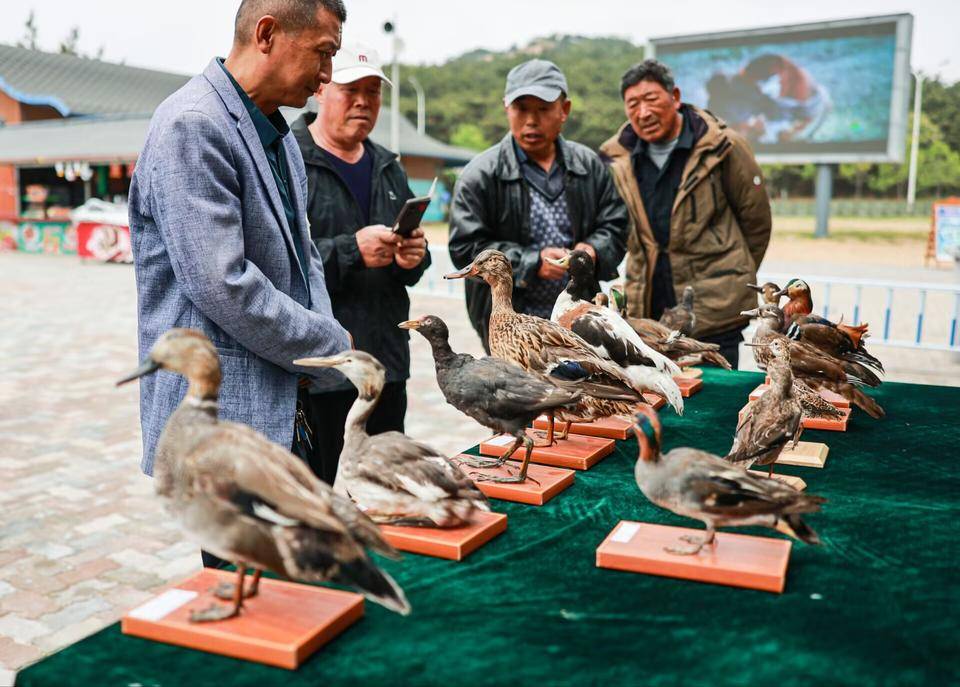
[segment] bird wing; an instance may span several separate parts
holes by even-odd
[[[403,492],[423,501],[434,502],[454,497],[464,488],[472,488],[473,483],[461,470],[429,446],[413,440],[401,433],[392,431],[369,436],[360,449],[362,458],[355,467],[357,476],[394,492]]]
[[[776,480],[748,474],[744,469],[717,459],[720,464],[700,464],[686,472],[684,491],[699,510],[711,514],[734,518],[746,518],[755,515],[789,512],[793,503],[802,493]]]
[[[562,389],[542,375],[527,371],[511,363],[495,358],[490,357],[476,360],[474,365],[464,366],[463,371],[471,374],[471,381],[476,381],[479,393],[471,400],[495,415],[503,414],[511,416],[519,414],[534,413],[575,402],[581,393],[573,389]]]
[[[679,368],[668,358],[647,344],[617,312],[588,303],[588,308],[570,321],[568,327],[605,356],[622,367],[633,365],[655,366],[659,370],[665,369],[675,374],[679,372]],[[560,320],[563,325],[566,316]]]

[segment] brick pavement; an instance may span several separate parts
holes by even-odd
[[[9,681],[11,671],[116,621],[123,611],[147,599],[157,589],[199,568],[199,554],[182,537],[153,499],[151,482],[139,472],[140,447],[136,385],[115,388],[112,382],[136,365],[136,294],[131,266],[86,264],[69,257],[0,253],[0,510],[0,685]],[[436,385],[428,346],[420,335],[412,335],[413,363],[407,433],[451,454],[480,440],[486,430],[445,404]],[[479,341],[469,327],[461,300],[413,295],[413,314],[440,314],[451,327],[453,345],[460,351],[479,353]]]

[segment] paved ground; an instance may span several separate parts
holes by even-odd
[[[140,475],[136,386],[115,389],[112,382],[136,364],[135,327],[135,291],[131,266],[83,265],[73,258],[0,253],[0,499],[0,686],[11,676],[5,673],[115,621],[123,611],[149,597],[152,591],[199,568],[199,555],[170,524],[152,497],[150,480]],[[434,379],[428,348],[420,335],[414,335],[408,433],[451,454],[482,439],[486,431],[444,403]],[[433,295],[413,294],[413,315],[435,313],[449,322],[454,349],[479,354],[479,341],[467,323],[458,284],[433,281]],[[890,348],[883,353],[893,380],[926,380],[934,370],[948,383],[960,383],[956,361],[944,353],[943,359]],[[765,267],[771,271],[796,271],[790,252]],[[818,262],[806,268],[832,269]]]

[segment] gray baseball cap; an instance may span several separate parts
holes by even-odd
[[[537,59],[533,59],[515,66],[507,75],[504,99],[505,106],[509,106],[517,98],[528,95],[536,97],[547,102],[557,101],[561,94],[569,94],[567,82],[563,73],[555,64],[549,61]]]

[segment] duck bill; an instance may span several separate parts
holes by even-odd
[[[764,344],[760,344],[748,342],[744,342],[744,345],[749,347],[756,348],[767,348],[771,345],[768,343]]]
[[[763,287],[759,285],[750,283],[747,283],[746,286],[751,289],[759,293],[762,293],[763,289]]]
[[[409,330],[415,330],[419,329],[420,325],[420,320],[408,320],[400,323],[398,325],[399,328]]]
[[[788,295],[788,288],[784,288],[774,293],[773,296],[778,297],[780,297]]]
[[[545,258],[548,263],[566,270],[568,269],[570,262],[570,254],[568,253],[567,255],[559,259],[549,258]]]
[[[759,308],[755,308],[751,310],[740,311],[740,316],[757,317],[760,315]]]
[[[341,355],[327,357],[305,358],[294,360],[292,364],[303,367],[328,368],[336,367],[346,361],[346,357]]]
[[[148,357],[132,372],[116,382],[116,386],[120,386],[139,378],[153,373],[161,368],[160,364]]]
[[[447,280],[460,279],[476,276],[477,273],[475,264],[471,262],[471,264],[462,269],[452,273],[444,275],[443,278]]]

